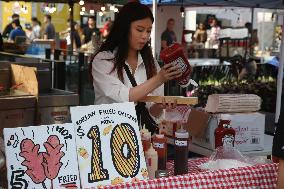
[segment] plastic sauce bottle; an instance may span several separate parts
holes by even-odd
[[[144,154],[150,147],[151,143],[151,132],[149,132],[149,130],[145,128],[145,124],[143,127],[144,128],[140,130],[141,137]]]
[[[157,151],[158,155],[158,169],[161,170],[166,170],[167,156],[167,140],[164,135],[165,134],[157,134],[153,137],[153,141],[152,141],[154,149]]]
[[[185,130],[182,127],[175,132],[175,149],[174,168],[174,175],[188,174],[188,143],[189,133]]]
[[[148,174],[150,179],[154,179],[155,177],[155,173],[158,169],[158,154],[155,150],[151,144],[150,147],[147,151],[146,150],[145,157],[147,166]]]
[[[214,133],[215,139],[215,148],[217,148],[221,146],[234,146],[235,136],[235,131],[230,125],[230,120],[220,120],[218,127],[216,128]]]

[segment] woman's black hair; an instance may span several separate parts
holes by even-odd
[[[125,5],[122,8],[119,12],[111,28],[110,32],[105,41],[101,46],[98,52],[109,51],[113,52],[116,48],[117,50],[115,55],[113,71],[117,71],[118,76],[121,81],[124,82],[123,73],[123,66],[128,56],[129,45],[129,41],[128,41],[130,33],[130,27],[132,22],[143,19],[147,18],[151,19],[152,23],[154,22],[154,18],[152,13],[150,9],[145,5],[141,4],[138,2],[130,2]],[[140,51],[146,70],[147,77],[148,79],[152,77],[156,74],[157,70],[156,69],[151,47],[149,40],[145,45]]]

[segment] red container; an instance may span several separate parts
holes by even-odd
[[[190,83],[190,79],[191,67],[187,59],[184,54],[183,47],[183,46],[177,43],[175,43],[173,44],[161,51],[160,56],[160,57],[163,61],[165,65],[166,64],[172,63],[179,67],[179,68],[182,72],[182,76],[176,79],[181,87],[187,87]]]
[[[235,131],[230,125],[230,120],[220,120],[218,127],[216,128],[214,133],[215,137],[215,148],[219,147],[220,146],[234,146],[235,136]]]

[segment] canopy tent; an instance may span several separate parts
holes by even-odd
[[[161,5],[182,5],[182,4],[186,6],[221,6],[240,7],[261,8],[276,9],[284,9],[284,4],[283,0],[157,0],[158,4]],[[142,3],[147,4],[152,4],[152,0],[141,0]]]

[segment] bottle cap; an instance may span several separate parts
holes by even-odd
[[[181,128],[176,131],[175,134],[176,138],[189,138],[189,133],[181,127]]]
[[[148,139],[149,138],[151,138],[151,131],[150,133],[148,129],[146,129],[145,124],[144,124],[142,129],[140,131],[142,139],[144,137]]]
[[[153,147],[151,143],[150,147],[146,152],[146,154],[153,154],[157,155],[157,152]]]
[[[155,136],[160,139],[163,138],[164,138],[164,134],[156,134]]]

